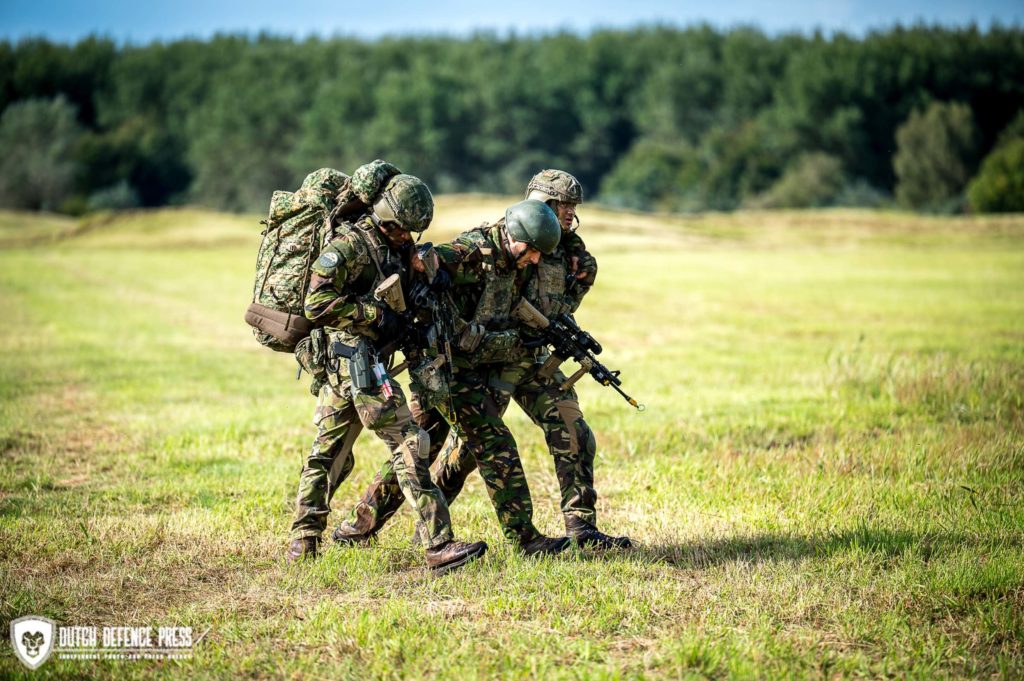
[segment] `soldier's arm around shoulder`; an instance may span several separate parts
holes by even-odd
[[[596,281],[598,267],[596,259],[592,253],[588,251],[584,242],[578,234],[574,233],[563,238],[562,245],[569,265],[575,264],[575,270],[576,280],[570,294],[572,312],[578,309],[584,296],[588,293]]]
[[[435,247],[443,265],[451,274],[454,285],[474,284],[483,280],[486,264],[490,263],[493,249],[488,247],[489,242],[476,235],[475,230],[460,235],[453,240]]]
[[[324,249],[311,267],[310,282],[304,303],[305,316],[319,325],[337,328],[343,328],[366,320],[368,312],[358,297],[346,290],[348,282],[357,277],[365,265],[364,246],[355,234],[347,233],[341,235]]]

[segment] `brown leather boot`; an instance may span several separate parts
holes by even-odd
[[[633,546],[629,536],[613,536],[605,534],[589,523],[575,516],[564,516],[567,535],[583,547],[599,550],[606,550],[614,548],[628,549]]]
[[[549,537],[538,534],[535,538],[527,542],[520,542],[519,549],[523,555],[528,557],[537,556],[551,556],[559,554],[569,547],[570,541],[568,537]]]
[[[375,533],[363,533],[354,526],[347,520],[340,523],[333,531],[331,537],[337,543],[349,546],[364,546],[369,544],[375,537]]]
[[[455,540],[450,540],[441,545],[427,550],[426,555],[427,564],[431,571],[438,575],[444,574],[484,555],[488,547],[485,542],[467,543]]]
[[[307,558],[315,558],[318,553],[319,537],[305,537],[294,540],[289,544],[286,555],[287,561],[292,562]]]

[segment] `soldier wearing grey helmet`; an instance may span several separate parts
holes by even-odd
[[[505,367],[501,379],[508,385],[514,386],[511,396],[542,431],[554,462],[561,495],[561,507],[567,535],[583,546],[597,549],[628,548],[633,545],[629,537],[608,535],[597,530],[596,503],[597,496],[594,486],[594,463],[596,456],[596,440],[582,413],[575,388],[561,389],[566,377],[559,371],[549,380],[541,377],[538,372],[549,354],[543,348],[531,356]],[[525,289],[525,297],[547,316],[575,312],[596,279],[597,263],[575,231],[579,223],[576,210],[583,198],[582,187],[576,178],[561,170],[547,169],[531,178],[527,191],[527,198],[545,202],[558,217],[561,230],[559,242],[550,254],[545,254],[537,263],[536,274]],[[472,454],[452,436],[437,464],[436,481],[450,503],[456,498],[473,466]]]
[[[334,491],[353,469],[352,444],[364,426],[386,443],[391,453],[389,462],[402,495],[410,502],[418,517],[419,540],[427,547],[427,565],[436,572],[447,572],[483,555],[487,547],[483,542],[469,544],[453,540],[447,502],[429,477],[429,435],[416,424],[401,387],[383,372],[390,358],[377,354],[399,335],[399,321],[396,315],[372,295],[380,282],[394,274],[409,287],[412,233],[425,231],[433,218],[433,199],[427,186],[415,176],[392,173],[366,213],[335,228],[332,240],[312,265],[308,292],[305,299],[305,316],[317,325],[325,350],[320,369],[326,380],[320,385],[314,421],[318,431],[300,477],[297,505],[287,556],[292,560],[316,554]],[[373,162],[353,173],[353,183],[358,183],[387,164]]]
[[[514,438],[500,416],[507,405],[507,397],[494,381],[504,365],[524,352],[518,331],[508,325],[510,312],[530,278],[533,267],[557,246],[560,232],[555,214],[542,202],[526,200],[509,207],[502,221],[465,232],[437,249],[455,284],[450,291],[458,317],[456,327],[461,333],[454,354],[450,405],[439,406],[439,411],[472,456],[483,477],[505,537],[526,555],[546,555],[558,553],[569,545],[566,537],[552,538],[540,533],[532,522],[532,502]]]

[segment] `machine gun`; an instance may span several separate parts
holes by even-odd
[[[582,330],[571,316],[565,313],[554,316],[550,320],[525,299],[521,298],[512,311],[512,317],[539,333],[544,343],[551,347],[552,355],[543,363],[538,375],[550,380],[560,365],[570,358],[579,363],[580,368],[560,386],[562,390],[567,390],[579,380],[587,372],[601,385],[610,386],[640,412],[646,408],[621,389],[620,371],[609,369],[597,360],[596,356],[602,352],[602,347],[590,334]]]

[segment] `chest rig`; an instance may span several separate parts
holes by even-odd
[[[500,329],[508,325],[512,308],[518,297],[516,282],[518,272],[514,267],[499,267],[501,235],[500,222],[485,232],[481,230],[481,236],[486,235],[478,247],[483,258],[479,266],[483,274],[484,284],[473,315],[469,322],[480,324],[492,330]]]
[[[364,218],[352,226],[351,231],[359,237],[365,247],[369,261],[374,267],[367,277],[367,268],[363,267],[352,282],[353,292],[359,295],[365,295],[372,292],[384,279],[393,274],[398,274],[403,286],[403,290],[407,290],[409,273],[403,262],[400,254],[391,249],[381,236],[373,222],[368,218]]]
[[[537,266],[536,276],[529,282],[526,292],[526,297],[546,316],[551,316],[565,311],[566,285],[566,277],[568,270],[565,251],[559,246],[552,254],[542,256]]]
[[[505,364],[517,361],[523,356],[521,341],[511,318],[511,309],[520,297],[518,275],[518,269],[502,261],[501,238],[502,221],[486,230],[479,230],[480,240],[478,247],[483,257],[479,266],[483,275],[483,285],[470,323],[479,325],[487,329],[486,336],[468,359],[468,365],[495,364]]]

